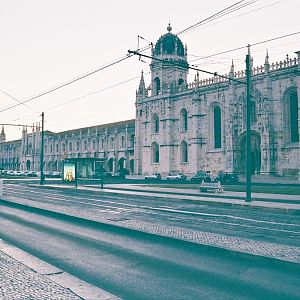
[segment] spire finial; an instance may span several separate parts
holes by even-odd
[[[172,29],[172,28],[169,22],[167,29],[168,32],[170,33]]]
[[[143,70],[142,69],[141,76],[138,90],[137,91],[137,95],[143,96],[147,95],[147,93],[145,85]]]
[[[269,64],[269,59],[268,50],[266,50],[265,64],[265,65]]]

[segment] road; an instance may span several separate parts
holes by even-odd
[[[29,252],[86,281],[125,299],[295,299],[299,298],[299,265],[245,255],[240,255],[220,249],[208,247],[120,228],[44,212],[1,204],[0,219],[0,237]],[[72,207],[78,210],[89,209],[89,214],[102,214],[107,218],[133,218],[191,228],[209,229],[213,231],[262,239],[268,238],[286,244],[299,245],[299,216],[262,212],[255,210],[228,209],[221,206],[198,205],[192,202],[169,199],[151,199],[94,193],[85,191],[42,189],[20,184],[5,185],[5,194],[9,194],[11,199],[21,199],[25,202],[57,205],[66,210]]]
[[[6,197],[26,200],[28,204],[41,203],[63,208],[64,206],[66,210],[76,208],[80,211],[82,205],[89,210],[91,215],[95,213],[102,215],[105,219],[123,219],[144,221],[161,224],[167,226],[176,226],[182,228],[192,229],[238,237],[264,241],[286,245],[296,246],[300,247],[300,216],[292,213],[287,214],[281,211],[274,211],[236,206],[232,207],[223,205],[198,203],[197,201],[179,200],[166,195],[166,198],[145,197],[130,195],[125,195],[68,189],[43,189],[22,184],[5,184],[5,191]]]

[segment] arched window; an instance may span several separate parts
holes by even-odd
[[[184,108],[183,108],[180,113],[180,125],[181,131],[187,131],[188,127],[188,114],[186,109]]]
[[[152,159],[152,163],[159,163],[159,147],[157,143],[155,142],[153,142],[151,146]]]
[[[133,133],[130,137],[130,148],[134,148],[135,136]]]
[[[214,148],[221,148],[221,110],[219,106],[216,106],[214,109]]]
[[[256,107],[256,105],[254,101],[251,101],[250,104],[250,121],[253,122],[257,122]]]
[[[115,145],[114,143],[114,139],[115,138],[111,137],[110,142],[110,148],[113,149]]]
[[[183,90],[182,89],[184,85],[184,81],[181,77],[178,81],[179,90]]]
[[[188,146],[186,141],[182,141],[180,146],[181,158],[181,162],[185,163],[188,162]]]
[[[291,142],[299,142],[299,134],[298,115],[298,98],[297,93],[295,90],[290,96],[289,102],[290,112],[290,134]]]
[[[152,121],[152,132],[155,133],[159,133],[159,117],[155,114],[154,116],[153,114]]]
[[[125,138],[123,135],[121,138],[121,148],[124,148],[125,146]]]
[[[160,85],[160,81],[159,77],[156,77],[154,80],[154,87],[155,95],[158,95],[160,92],[161,87]]]
[[[69,151],[72,151],[72,142],[69,142]]]

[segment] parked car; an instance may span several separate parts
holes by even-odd
[[[166,176],[166,180],[171,180],[169,181],[173,180],[178,181],[180,180],[183,181],[187,179],[187,176],[181,173],[171,172],[170,171],[169,175]]]
[[[13,174],[11,175],[16,176],[21,176],[22,174],[22,172],[20,171],[13,171]]]
[[[62,175],[63,174],[59,171],[52,171],[54,172],[50,172],[49,177],[54,178],[60,178]]]
[[[221,182],[219,183],[226,184],[235,183],[239,182],[239,178],[237,174],[233,173],[229,173],[225,172],[226,173],[220,173],[216,179],[214,180],[219,181]]]
[[[203,171],[199,171],[189,179],[191,180],[189,181],[198,182],[203,182],[201,181],[207,179],[207,177],[210,177],[208,173],[209,172]]]
[[[112,172],[110,172],[103,170],[103,172],[99,171],[97,171],[93,174],[93,178],[97,179],[101,179],[103,177],[101,176],[106,177],[112,177]]]
[[[161,174],[157,172],[151,174],[145,175],[145,180],[160,180],[161,178]]]
[[[25,176],[30,177],[37,177],[37,175],[38,177],[37,172],[33,171],[28,171],[26,175],[25,173]]]
[[[122,172],[117,172],[111,175],[113,176],[110,177],[115,178],[119,178],[124,179],[125,178],[125,174]]]

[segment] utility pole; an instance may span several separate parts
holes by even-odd
[[[250,116],[251,86],[251,70],[250,49],[250,45],[248,45],[248,53],[246,56],[246,196],[245,201],[250,203],[251,199],[251,123]]]
[[[42,112],[42,122],[41,139],[41,143],[40,160],[40,185],[43,185],[44,183],[44,112]]]

